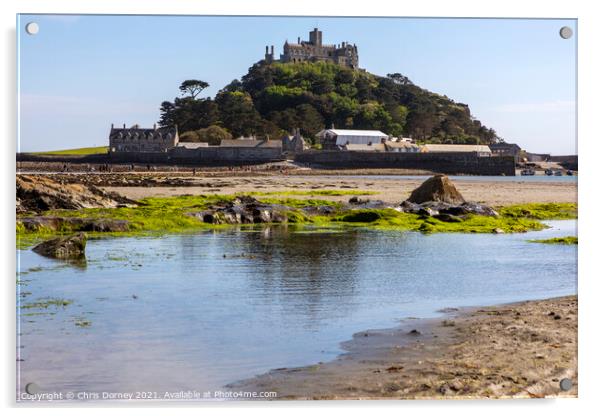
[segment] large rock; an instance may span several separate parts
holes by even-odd
[[[136,204],[135,202],[113,193],[107,193],[96,187],[91,185],[58,182],[46,176],[30,175],[16,175],[16,189],[17,213],[32,212],[42,212],[48,210],[61,209],[106,208],[116,207],[121,204]]]
[[[463,204],[465,201],[460,193],[446,175],[435,175],[427,180],[412,192],[408,200],[410,202],[420,204],[430,201],[443,202],[456,205]]]
[[[42,242],[34,247],[33,251],[41,255],[48,257],[60,259],[81,259],[85,258],[85,250],[87,237],[85,233],[79,233],[71,236],[56,238]]]

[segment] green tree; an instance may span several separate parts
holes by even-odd
[[[261,129],[262,125],[262,118],[255,108],[252,98],[249,93],[241,92],[223,92],[218,94],[215,100],[219,108],[220,120],[223,126],[229,130],[235,137],[252,135],[262,133]]]
[[[183,95],[187,93],[191,99],[196,99],[197,95],[209,86],[207,82],[200,80],[186,80],[182,82],[179,88]]]
[[[225,129],[216,125],[212,125],[212,126],[194,131],[190,131],[183,133],[180,137],[180,142],[205,142],[211,145],[219,145],[222,140],[227,140],[232,139],[232,135]]]
[[[189,96],[184,98],[175,98],[174,102],[164,101],[161,105],[160,112],[161,114],[159,124],[163,126],[172,126],[177,125],[180,131],[192,131],[207,127],[210,125],[215,124],[219,121],[219,115],[218,108],[215,102],[209,98],[205,99],[194,99]]]

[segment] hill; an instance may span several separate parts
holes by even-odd
[[[299,126],[304,136],[312,138],[320,130],[333,124],[338,128],[377,129],[393,136],[411,136],[419,141],[435,143],[492,143],[499,139],[494,130],[483,126],[481,122],[472,117],[468,105],[456,102],[449,98],[426,90],[414,84],[406,77],[398,73],[378,76],[362,70],[355,70],[327,62],[307,63],[268,63],[262,60],[251,67],[241,80],[235,80],[219,91],[215,98],[196,98],[200,91],[209,85],[202,81],[186,80],[179,88],[186,96],[162,103],[160,124],[165,125],[178,124],[180,132],[193,131],[213,125],[221,126],[235,137],[251,135],[276,137]]]

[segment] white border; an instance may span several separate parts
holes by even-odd
[[[307,0],[290,2],[270,0],[241,1],[159,0],[84,0],[77,2],[66,0],[4,0],[0,3],[3,34],[2,75],[4,99],[0,102],[2,118],[3,165],[1,170],[3,198],[2,211],[2,256],[6,271],[3,276],[5,317],[3,324],[4,334],[2,348],[5,366],[1,388],[5,406],[14,408],[15,363],[14,234],[14,177],[16,142],[16,112],[15,29],[16,13],[190,14],[247,15],[397,16],[578,18],[579,60],[579,116],[578,120],[580,168],[579,173],[580,238],[579,259],[579,399],[490,401],[366,402],[252,403],[194,407],[182,406],[177,411],[197,414],[206,411],[225,413],[241,411],[259,414],[278,413],[304,414],[308,412],[332,412],[335,407],[345,407],[344,412],[364,414],[372,409],[381,413],[419,412],[426,414],[454,413],[471,414],[503,414],[527,411],[544,412],[548,415],[586,412],[595,408],[600,382],[600,290],[602,276],[596,242],[600,231],[598,211],[600,167],[596,162],[602,155],[600,143],[602,90],[600,84],[602,69],[600,58],[601,18],[594,1],[473,1],[469,0],[391,1],[378,0],[364,1],[345,1]],[[148,406],[139,412],[151,415],[164,415],[170,404]],[[81,411],[61,406],[56,408],[44,408],[43,413],[51,415]],[[129,405],[127,409],[110,409],[116,414],[130,414],[134,410]],[[91,414],[104,414],[106,410],[99,407],[86,408]]]

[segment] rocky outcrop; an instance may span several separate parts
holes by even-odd
[[[70,236],[56,238],[42,242],[34,247],[33,251],[41,255],[48,257],[67,260],[72,259],[76,260],[85,258],[85,250],[87,238],[86,233],[80,233]]]
[[[47,210],[62,209],[103,208],[111,208],[126,204],[134,205],[136,202],[112,193],[107,193],[92,185],[73,184],[58,182],[47,177],[35,175],[16,175],[16,199],[17,213],[34,212],[39,213]]]
[[[486,205],[470,202],[465,202],[459,205],[457,205],[441,202],[429,201],[421,204],[417,204],[407,201],[405,201],[400,204],[401,211],[426,216],[436,216],[442,214],[457,216],[462,216],[470,214],[488,216],[499,216],[499,214],[492,208]]]
[[[187,214],[197,218],[206,223],[215,224],[243,224],[266,223],[280,223],[287,222],[286,207],[272,204],[265,204],[249,196],[241,196],[226,204],[213,206],[206,210],[199,212]]]
[[[436,175],[426,181],[413,191],[409,199],[401,203],[399,208],[402,212],[406,212],[426,217],[433,217],[446,222],[459,222],[463,220],[466,215],[499,216],[497,212],[489,206],[472,202],[466,202],[446,175]]]
[[[461,204],[465,202],[463,197],[446,175],[435,175],[427,180],[412,192],[408,200],[410,202],[420,204],[431,201],[438,202],[443,202],[451,204]]]
[[[122,232],[129,231],[129,222],[125,220],[85,218],[48,216],[35,216],[33,217],[25,217],[17,219],[17,226],[21,225],[28,231],[36,232],[41,230],[50,231],[60,231],[65,230],[76,231],[99,232]]]

